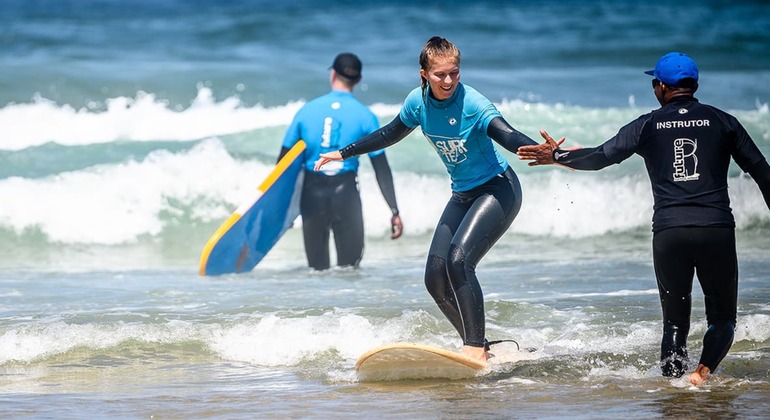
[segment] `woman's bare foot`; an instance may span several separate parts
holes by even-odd
[[[699,364],[695,370],[690,376],[690,383],[695,386],[698,386],[705,381],[707,377],[710,373],[710,369],[702,364]]]
[[[475,360],[478,360],[486,362],[489,358],[489,354],[483,347],[463,346],[460,353],[466,356]]]

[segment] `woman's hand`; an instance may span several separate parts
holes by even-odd
[[[316,162],[314,166],[314,171],[319,171],[322,166],[331,161],[339,161],[343,160],[341,155],[339,151],[332,152],[326,153],[320,155],[320,158]]]

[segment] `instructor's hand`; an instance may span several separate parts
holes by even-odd
[[[339,161],[343,160],[341,155],[339,151],[333,151],[335,152],[324,153],[320,155],[320,158],[316,162],[314,166],[314,171],[319,171],[322,166],[331,161]]]
[[[531,166],[553,164],[555,163],[553,153],[565,140],[564,136],[557,142],[544,130],[540,129],[541,136],[545,139],[544,143],[537,145],[519,147],[517,154],[520,160],[534,160],[528,164]]]
[[[391,219],[391,230],[392,232],[391,239],[396,239],[400,237],[402,235],[403,231],[403,227],[401,219],[399,215],[394,215]]]

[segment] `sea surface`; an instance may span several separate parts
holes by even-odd
[[[0,418],[227,418],[572,418],[767,418],[770,410],[770,213],[755,183],[732,164],[729,183],[737,227],[740,276],[737,331],[732,349],[705,387],[692,388],[682,379],[664,379],[657,364],[662,324],[651,258],[651,191],[640,157],[598,172],[572,172],[553,167],[530,168],[504,150],[523,183],[524,203],[517,220],[477,268],[486,301],[488,339],[516,339],[522,350],[508,343],[493,347],[496,361],[484,376],[463,381],[359,382],[353,367],[358,356],[372,347],[402,341],[459,349],[461,342],[423,288],[423,268],[432,230],[450,194],[448,175],[419,130],[387,150],[406,233],[400,240],[389,240],[389,214],[366,158],[359,178],[365,207],[366,249],[360,269],[310,272],[305,263],[299,220],[255,270],[241,275],[199,277],[197,263],[206,240],[272,168],[291,117],[305,102],[328,91],[329,67],[336,53],[352,50],[364,61],[363,80],[355,92],[386,124],[396,115],[406,94],[419,83],[417,55],[428,37],[442,34],[462,49],[462,81],[489,97],[513,126],[537,140],[540,127],[574,145],[599,145],[626,123],[658,106],[646,74],[661,55],[673,50],[689,53],[701,67],[699,99],[736,115],[767,157],[770,153],[770,6],[766,1],[689,1],[648,3],[633,1],[434,1],[36,0],[1,0],[0,5]],[[690,362],[697,363],[705,327],[703,297],[695,280]]]

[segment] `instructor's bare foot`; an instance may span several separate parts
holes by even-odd
[[[704,382],[710,373],[710,369],[702,364],[699,364],[695,370],[690,376],[690,383],[695,386],[699,386],[700,384]]]
[[[489,359],[488,353],[483,347],[463,346],[460,353],[466,356],[475,360],[479,360],[485,362]]]

